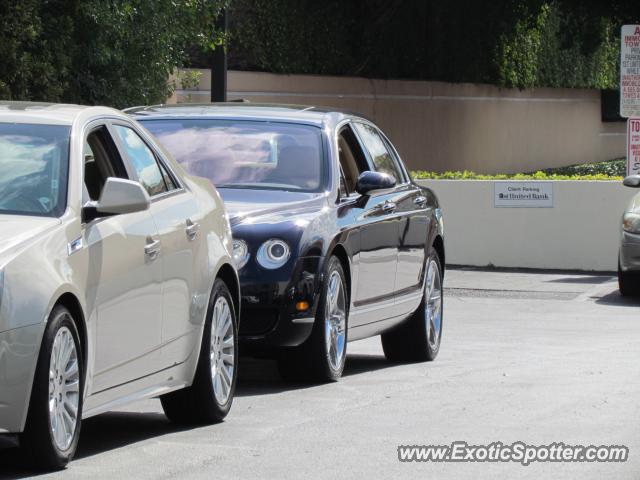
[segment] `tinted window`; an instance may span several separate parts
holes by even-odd
[[[338,144],[339,160],[344,178],[344,182],[347,193],[351,193],[355,191],[358,178],[362,172],[369,170],[365,155],[360,146],[353,132],[349,126],[345,126],[340,131],[338,137]]]
[[[48,216],[61,216],[66,206],[70,127],[65,126],[13,124],[0,124],[0,213]]]
[[[113,177],[128,179],[128,177],[117,149],[110,134],[105,126],[100,126],[89,133],[85,141],[84,150],[84,181],[88,196],[92,200],[98,200],[100,196],[105,183],[108,178]]]
[[[370,125],[359,123],[354,123],[355,127],[371,156],[376,171],[386,173],[392,176],[396,179],[396,184],[404,183],[403,177],[397,165],[393,156],[387,147],[386,143],[376,129]]]
[[[150,196],[165,192],[168,190],[162,173],[154,154],[137,133],[131,128],[115,124],[114,128],[124,147],[141,184],[145,187]]]
[[[317,191],[322,188],[323,164],[321,129],[306,125],[237,120],[186,119],[182,120],[166,120],[140,119],[146,128],[152,132],[169,151],[190,173],[210,179],[218,188],[246,188],[306,191]]]

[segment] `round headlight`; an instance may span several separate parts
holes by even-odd
[[[270,239],[263,243],[259,249],[256,258],[260,265],[268,269],[276,269],[281,267],[286,263],[290,256],[290,249],[287,243],[279,239]]]
[[[248,261],[250,256],[246,242],[242,240],[234,239],[232,246],[232,255],[237,269],[241,269]]]
[[[640,214],[628,212],[623,215],[623,229],[628,232],[633,233],[640,233]]]

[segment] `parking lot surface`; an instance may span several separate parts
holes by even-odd
[[[620,298],[613,276],[558,273],[507,272],[456,269],[448,271],[445,280],[445,323],[440,357],[430,364],[391,365],[385,360],[378,337],[350,344],[344,378],[339,383],[314,386],[286,383],[279,378],[273,362],[246,358],[241,362],[238,392],[231,414],[224,423],[207,427],[183,429],[173,426],[165,418],[158,400],[144,401],[85,421],[76,460],[63,472],[46,475],[41,478],[141,479],[162,478],[458,478],[636,478],[640,467],[640,303]],[[479,444],[523,442],[534,444],[626,445],[630,451],[627,463],[535,463],[526,467],[516,463],[399,463],[397,445],[441,445],[455,441]],[[19,464],[13,449],[0,450],[0,478],[23,478],[34,474]]]

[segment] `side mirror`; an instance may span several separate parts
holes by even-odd
[[[623,183],[625,186],[629,187],[636,188],[640,187],[640,175],[631,175],[624,178]]]
[[[99,200],[96,202],[90,202],[83,207],[83,220],[87,222],[99,217],[130,213],[147,210],[150,206],[150,198],[147,192],[139,182],[123,179],[113,177],[109,177],[103,187]]]
[[[388,189],[394,187],[396,183],[395,179],[390,175],[384,173],[371,171],[364,171],[358,178],[356,186],[356,191],[363,195],[375,190]]]

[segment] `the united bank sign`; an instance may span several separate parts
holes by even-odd
[[[525,181],[521,182],[503,181],[496,181],[494,184],[494,207],[521,208],[553,208],[553,182],[537,182]]]

